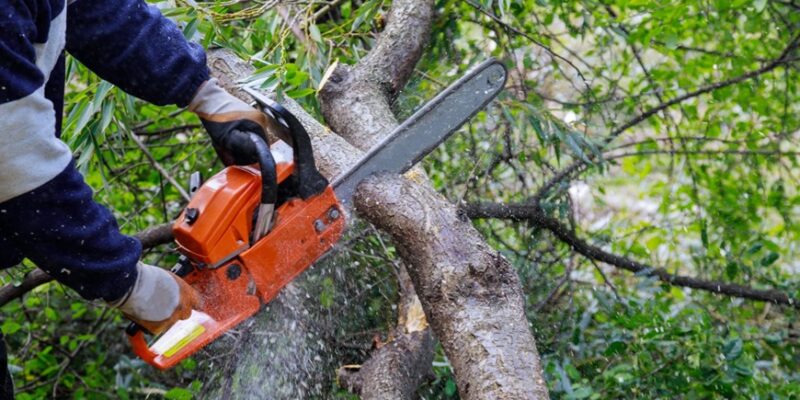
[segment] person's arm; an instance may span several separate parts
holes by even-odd
[[[174,23],[161,15],[158,9],[148,5],[142,0],[77,0],[69,6],[69,22],[67,30],[67,51],[104,79],[118,86],[127,92],[154,104],[176,104],[182,107],[187,106],[199,116],[210,136],[218,153],[225,164],[249,164],[255,162],[255,150],[248,132],[264,136],[267,124],[264,115],[219,87],[214,79],[209,79],[205,53],[199,45],[187,41]]]
[[[11,267],[27,257],[57,280],[73,289],[86,299],[104,299],[152,332],[163,330],[177,319],[184,318],[200,303],[195,292],[184,282],[165,270],[138,262],[142,245],[135,239],[121,234],[112,213],[93,200],[93,192],[75,168],[69,148],[56,137],[58,106],[45,96],[48,78],[59,80],[54,85],[62,84],[56,69],[64,66],[58,61],[63,54],[66,8],[50,9],[47,2],[37,8],[30,8],[31,2],[0,0],[0,76],[0,268]]]
[[[77,0],[69,5],[66,46],[68,52],[101,77],[133,95],[149,102],[160,105],[173,104],[183,107],[188,105],[199,88],[209,77],[204,50],[197,44],[187,41],[174,23],[162,15],[157,8],[150,6],[142,0]]]
[[[128,317],[153,333],[161,332],[179,319],[188,318],[193,308],[199,307],[200,300],[196,292],[185,282],[166,270],[139,262],[142,247],[138,240],[120,233],[116,220],[109,210],[93,201],[92,191],[71,162],[61,173],[42,186],[0,204],[0,234],[16,249],[57,280],[75,290],[85,299],[102,299],[119,309]]]
[[[71,150],[56,137],[56,106],[44,96],[47,79],[58,65],[57,61],[63,52],[66,9],[29,8],[30,1],[7,2],[1,1],[3,11],[0,15],[0,244],[0,266],[6,267],[19,262],[23,256],[29,258],[56,279],[75,290],[84,298],[116,300],[129,291],[136,279],[136,263],[142,250],[138,240],[120,234],[113,216],[108,210],[94,202],[91,190],[73,166]]]

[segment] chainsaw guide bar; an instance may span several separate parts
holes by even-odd
[[[277,296],[281,289],[323,256],[337,243],[346,227],[346,210],[352,207],[352,197],[360,181],[376,173],[404,173],[445,140],[485,106],[503,89],[507,76],[506,68],[495,59],[489,59],[469,71],[423,106],[368,152],[351,168],[329,183],[317,170],[309,136],[302,124],[284,107],[251,88],[244,87],[268,118],[268,133],[281,139],[269,147],[265,138],[255,134],[251,137],[259,152],[259,163],[249,166],[228,166],[201,185],[199,175],[193,174],[190,183],[191,200],[172,227],[175,241],[181,256],[173,271],[198,291],[203,301],[202,310],[193,310],[191,318],[179,322],[148,344],[144,330],[133,323],[126,329],[135,354],[161,370],[171,368],[256,313]]]
[[[507,75],[505,67],[495,59],[490,59],[473,68],[427,103],[407,119],[383,140],[367,152],[352,168],[338,176],[331,183],[338,198],[345,206],[352,207],[352,197],[359,183],[368,176],[378,173],[392,173],[403,174],[443,142],[500,93],[506,83]]]

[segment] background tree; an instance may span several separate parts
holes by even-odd
[[[161,393],[170,398],[217,395],[244,399],[266,393],[298,397],[348,397],[346,389],[365,390],[358,378],[398,362],[416,373],[404,385],[426,398],[468,397],[458,364],[442,335],[444,320],[426,304],[425,265],[437,265],[434,248],[403,238],[414,220],[388,217],[384,212],[405,207],[395,203],[370,208],[369,197],[399,191],[435,201],[443,195],[462,209],[430,214],[449,224],[473,255],[502,253],[520,282],[524,310],[538,343],[549,393],[557,398],[790,397],[800,394],[797,347],[797,214],[798,58],[800,5],[792,1],[476,1],[370,1],[161,3],[165,11],[183,25],[186,35],[230,50],[256,68],[219,71],[231,75],[245,71],[249,81],[292,99],[342,137],[317,129],[318,149],[344,149],[342,139],[361,149],[460,73],[490,54],[507,64],[512,74],[504,96],[422,164],[438,195],[386,177],[369,185],[360,209],[389,236],[363,223],[327,262],[310,269],[259,318],[201,356],[166,374],[157,373],[129,358],[117,315],[81,302],[56,284],[43,285],[4,306],[2,328],[11,346],[20,398],[65,397],[137,397]],[[71,60],[66,127],[67,137],[99,199],[115,208],[125,230],[133,233],[174,219],[184,201],[177,187],[196,168],[208,175],[219,168],[196,121],[178,110],[148,106],[114,89]],[[390,35],[394,13],[411,17],[409,29],[430,29],[430,40],[411,63],[374,64],[378,55],[398,49],[380,47]],[[8,273],[0,298],[7,300],[41,282],[19,270]],[[427,322],[439,337],[432,358],[392,359],[391,345],[420,350],[430,349]],[[322,157],[329,172],[339,170],[356,149]],[[169,264],[175,255],[167,245],[149,250],[149,261]],[[320,90],[322,75],[337,60],[339,76]],[[385,117],[370,130],[350,113]],[[493,249],[457,221],[467,216]],[[355,103],[347,98],[354,82],[365,93]],[[428,5],[430,28],[419,23]],[[418,318],[419,303],[430,318]]]

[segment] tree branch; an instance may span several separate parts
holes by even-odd
[[[535,344],[524,313],[524,300],[518,276],[507,260],[490,247],[467,219],[462,218],[455,207],[428,185],[422,185],[402,176],[372,176],[360,184],[355,197],[355,204],[360,214],[391,235],[399,253],[408,266],[409,272],[428,319],[453,368],[461,399],[547,399],[548,395]]]
[[[404,250],[401,255],[428,320],[453,366],[460,395],[462,399],[494,398],[539,399],[548,397],[535,344],[522,309],[522,289],[513,269],[489,247],[471,226],[455,218],[458,210],[435,192],[425,181],[424,173],[416,171],[414,183],[391,177],[364,183],[354,200],[359,213],[391,235],[396,245]],[[319,91],[322,112],[331,127],[349,142],[363,150],[368,150],[398,125],[390,106],[399,90],[406,84],[427,43],[433,16],[434,0],[394,0],[388,19],[388,24],[372,51],[355,66],[337,65],[327,74],[329,78]],[[414,392],[390,392],[398,380],[410,382],[404,377],[413,372],[414,364],[405,359],[404,364],[385,363],[368,378],[359,370],[357,380],[349,370],[346,379],[352,382],[365,382],[391,375],[394,383],[380,385],[381,396],[361,388],[361,395],[365,397],[397,398]],[[426,210],[435,210],[433,219],[423,221],[418,204],[424,204]],[[458,230],[461,234],[451,236],[444,233]],[[493,271],[485,276],[478,271]],[[487,282],[497,277],[503,277],[497,281]]]
[[[434,13],[434,2],[430,0],[395,0],[387,18],[387,26],[379,37],[374,48],[355,67],[339,64],[329,74],[329,78],[319,90],[321,109],[326,121],[335,129],[337,133],[349,142],[363,150],[369,149],[396,126],[397,122],[390,106],[397,93],[403,88],[413,72],[415,66],[427,44]],[[372,118],[369,124],[362,123],[366,115]]]
[[[727,80],[716,82],[680,96],[673,98],[638,115],[613,130],[604,140],[604,144],[608,144],[624,132],[648,119],[652,116],[672,106],[707,93],[754,78],[771,71],[778,67],[796,61],[791,57],[800,45],[800,34],[797,34],[789,43],[778,57],[760,68]],[[562,181],[587,168],[590,164],[580,158],[560,171],[543,184],[532,197],[532,203],[538,202],[554,187]],[[593,153],[587,156],[591,159],[595,157]]]
[[[554,234],[558,239],[572,247],[575,251],[589,258],[644,276],[653,276],[664,282],[672,285],[692,288],[730,296],[785,305],[800,309],[800,301],[789,296],[785,293],[774,289],[764,290],[757,289],[747,286],[720,281],[708,280],[669,273],[665,269],[656,267],[607,252],[600,248],[592,245],[578,237],[573,231],[556,219],[545,215],[536,205],[526,204],[477,203],[464,206],[462,210],[467,216],[474,219],[489,218],[509,219],[516,221],[527,221],[537,227],[545,229]]]

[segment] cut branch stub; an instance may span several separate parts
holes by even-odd
[[[340,385],[348,390],[361,396],[362,400],[380,400],[413,399],[419,385],[433,374],[431,366],[434,352],[434,340],[429,329],[423,330],[400,335],[371,353],[369,359],[357,370],[345,367],[339,368],[338,375]]]

